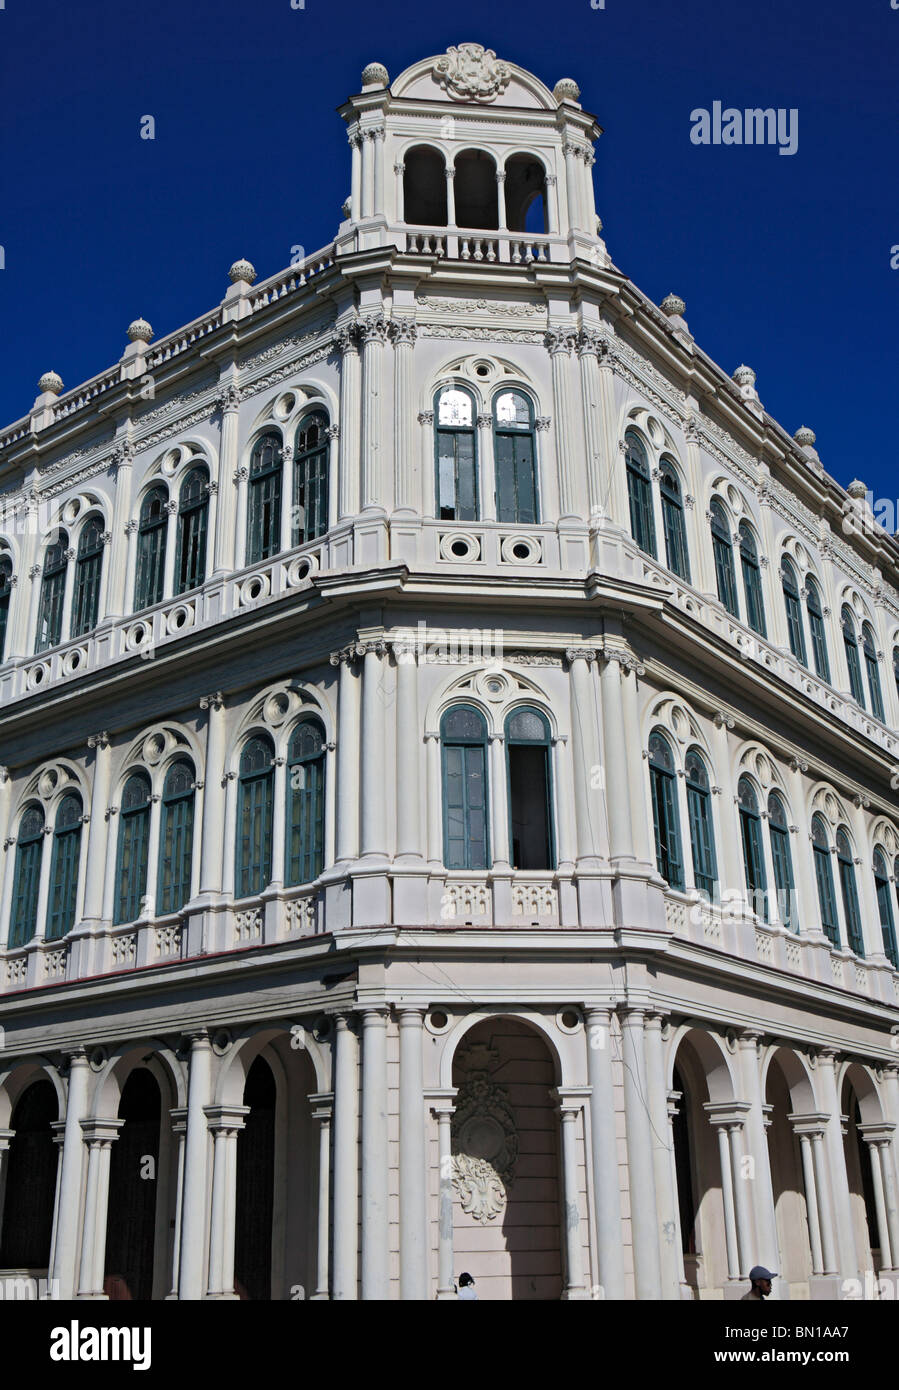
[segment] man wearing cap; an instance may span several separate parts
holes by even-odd
[[[751,1290],[742,1296],[741,1301],[762,1301],[771,1294],[772,1288],[771,1281],[778,1275],[771,1272],[762,1266],[755,1266],[750,1271],[749,1277],[751,1282]]]

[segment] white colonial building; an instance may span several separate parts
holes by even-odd
[[[344,107],[352,186],[334,242],[264,283],[240,260],[221,305],[158,342],[139,319],[119,363],[70,392],[49,372],[31,411],[0,436],[0,839],[0,1272],[49,1278],[61,1298],[435,1299],[469,1270],[483,1299],[732,1298],[756,1262],[779,1272],[775,1297],[832,1298],[899,1279],[899,978],[896,939],[899,549],[866,512],[862,483],[843,490],[821,465],[810,429],[790,435],[763,410],[749,367],[727,375],[698,348],[675,295],[656,308],[614,265],[599,235],[591,172],[599,129],[569,78],[554,86],[470,43],[390,77],[373,63]]]

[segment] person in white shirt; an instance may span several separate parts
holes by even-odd
[[[457,1298],[461,1300],[478,1301],[478,1297],[473,1286],[475,1282],[472,1275],[467,1272],[463,1272],[459,1278],[459,1285],[457,1294]]]

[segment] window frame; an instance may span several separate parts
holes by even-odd
[[[321,719],[315,715],[304,715],[293,727],[287,747],[286,770],[285,839],[285,887],[294,887],[314,882],[324,870],[327,768],[326,763],[327,742],[325,729]],[[319,739],[318,749],[313,753],[296,753],[295,747],[299,734],[308,727],[314,729]],[[295,788],[292,784],[294,768],[314,768],[314,787]],[[297,854],[294,849],[294,832],[302,838],[304,830],[308,833],[310,825],[312,829],[312,848],[305,847]],[[298,802],[306,803],[301,815],[302,825],[298,825]],[[294,876],[293,863],[298,860],[298,876]],[[303,877],[303,867],[308,867],[314,871]],[[313,804],[311,812],[307,809],[311,800]]]
[[[530,395],[517,386],[503,386],[494,391],[491,401],[491,413],[493,433],[495,513],[497,522],[506,525],[520,526],[540,524],[540,497],[535,407]],[[515,440],[524,439],[528,441],[530,456],[528,464],[533,515],[530,519],[522,517],[520,479],[522,471],[517,455],[513,449],[512,469],[514,497],[514,516],[503,515],[500,494],[500,450],[499,443],[501,439]],[[529,423],[525,426],[499,422],[496,409],[498,399],[505,394],[518,397],[526,403]]]
[[[104,540],[105,535],[103,518],[95,514],[88,517],[80,530],[75,565],[69,637],[73,639],[84,637],[96,628],[100,620],[100,600],[102,587]],[[91,536],[95,537],[92,545],[87,538]]]
[[[824,610],[821,600],[820,590],[817,581],[813,576],[807,575],[805,583],[806,595],[806,610],[809,626],[813,659],[816,673],[821,680],[831,683],[831,672],[827,639],[827,631],[824,619]]]
[[[738,525],[739,548],[746,614],[746,624],[759,636],[767,640],[767,628],[758,544],[753,530],[747,520],[743,518]]]
[[[793,656],[804,668],[808,669],[808,655],[802,618],[802,607],[800,601],[800,590],[795,567],[789,557],[783,556],[781,560],[780,576],[787,626],[789,647]]]
[[[469,386],[454,382],[445,382],[435,392],[433,400],[434,436],[435,517],[438,521],[455,522],[463,525],[479,522],[481,517],[481,500],[480,457],[477,422],[478,418],[478,403],[474,392]],[[460,516],[460,474],[458,450],[455,440],[463,435],[470,436],[472,453],[471,462],[472,476],[473,516]],[[451,390],[468,396],[471,406],[471,425],[439,424],[440,398]],[[453,439],[453,493],[454,505],[452,515],[443,516],[442,511],[441,465],[441,440],[444,436]]]
[[[786,803],[780,791],[775,788],[769,792],[767,800],[769,840],[777,908],[777,920],[790,930],[798,933],[800,929],[798,917],[794,912],[796,884],[790,841],[789,815]],[[777,819],[771,805],[776,805],[783,820]]]
[[[635,429],[629,427],[625,432],[625,467],[631,536],[638,548],[654,560],[658,558],[651,471],[649,463],[649,453],[641,437]]]
[[[173,583],[174,597],[180,596],[202,586],[206,579],[208,555],[210,472],[205,462],[192,463],[181,481],[178,497],[177,530]],[[195,498],[186,497],[188,486],[194,478],[201,478],[199,496]],[[185,548],[189,559],[185,567]]]
[[[711,536],[718,599],[733,618],[739,621],[740,616],[733,548],[733,540],[729,525],[729,519],[723,503],[716,496],[710,500],[709,511],[710,515],[709,528]]]
[[[659,464],[659,493],[667,568],[685,583],[692,584],[685,511],[685,502],[679,469],[669,455],[662,455]],[[674,487],[668,484],[669,475],[674,480]]]
[[[115,896],[113,926],[119,926],[140,920],[142,906],[147,896],[152,811],[152,782],[148,772],[141,768],[133,768],[124,779],[120,798],[115,877]],[[127,792],[131,783],[140,783],[145,789],[145,803],[126,807]],[[140,886],[139,891],[135,891],[134,861],[137,855],[137,882]],[[127,871],[125,864],[126,849],[129,856]]]
[[[828,825],[820,811],[812,815],[811,832],[815,877],[818,896],[819,917],[822,931],[834,949],[841,949],[841,930],[838,904],[831,860],[832,850],[829,840]],[[829,922],[828,915],[833,919]]]
[[[79,885],[83,814],[83,803],[79,792],[66,792],[56,807],[52,839],[52,853],[46,914],[45,940],[62,940],[73,928],[77,919],[77,904]],[[69,800],[77,805],[77,819],[69,825],[60,826],[63,809]]]
[[[842,902],[848,943],[850,949],[861,958],[865,957],[863,927],[852,843],[847,829],[842,825],[836,830],[835,843]],[[841,842],[846,845],[846,849],[841,849]]]
[[[744,877],[747,892],[750,896],[752,911],[766,923],[770,921],[767,872],[761,826],[762,814],[760,809],[758,793],[750,778],[744,774],[738,779],[737,790]],[[748,804],[741,789],[745,787],[752,796],[752,805]],[[762,913],[758,912],[758,896],[761,895]]]
[[[490,824],[490,809],[489,727],[486,715],[475,705],[462,701],[450,705],[442,712],[440,723],[441,767],[441,793],[444,867],[451,872],[479,872],[492,868]],[[467,793],[472,773],[467,759],[463,759],[460,773],[463,796],[459,804],[463,818],[464,836],[451,837],[457,840],[461,838],[465,847],[464,862],[460,864],[450,863],[450,827],[449,812],[451,808],[448,798],[449,774],[447,753],[451,749],[479,748],[483,787],[483,807],[472,806]],[[474,714],[480,722],[481,732],[478,736],[446,735],[447,720],[459,712]],[[482,810],[484,826],[482,856],[472,856],[470,850],[473,840],[470,830],[470,814],[472,810]],[[472,857],[483,857],[484,864],[472,864]]]
[[[647,757],[650,779],[651,801],[657,870],[670,888],[681,892],[685,891],[684,859],[677,790],[677,776],[675,755],[667,734],[661,727],[652,729],[647,742]],[[654,742],[664,745],[668,761],[660,760],[654,755]]]
[[[251,446],[248,464],[246,522],[246,567],[264,563],[275,558],[282,551],[282,519],[284,492],[284,441],[280,433],[268,427],[258,434]],[[266,444],[272,445],[272,457],[276,457],[276,462],[256,466]],[[266,506],[269,510],[269,522],[267,530],[264,524]],[[272,490],[269,496],[264,495],[264,490],[269,484]],[[273,543],[271,548],[267,548],[267,540]]]
[[[165,566],[167,547],[169,491],[167,485],[160,480],[153,483],[144,493],[138,515],[133,610],[136,613],[162,602],[165,597]],[[161,499],[161,512],[156,519],[145,516],[149,503],[155,498]],[[155,575],[155,586],[151,588],[151,579]],[[145,537],[153,538],[149,543]]]
[[[698,891],[712,902],[719,901],[719,885],[711,786],[708,762],[700,749],[694,745],[687,749],[684,760],[684,776],[694,884]],[[698,762],[701,768],[704,781],[697,779],[691,771],[691,760]],[[706,864],[707,868],[698,868],[698,861],[701,857]]]
[[[46,546],[42,568],[35,647],[36,654],[52,649],[61,643],[64,620],[65,596],[69,558],[68,554],[69,542],[68,532],[60,527],[56,540]],[[51,566],[51,554],[54,558]]]
[[[256,731],[244,738],[238,763],[237,783],[235,876],[234,893],[235,899],[258,897],[269,885],[273,879],[275,762],[276,753],[273,741],[267,732]],[[256,743],[265,748],[270,764],[265,770],[245,770],[249,751]],[[260,836],[258,846],[250,849],[253,855],[258,851],[257,859],[248,859],[244,852],[244,844],[252,841],[257,831],[251,823],[249,835],[245,834],[245,822],[253,816],[261,816],[259,827]],[[255,800],[247,802],[248,788],[262,785],[262,801]]]
[[[862,709],[866,709],[864,688],[859,653],[859,647],[854,615],[849,605],[844,604],[841,609],[840,621],[843,635],[844,648],[848,670],[851,696]]]
[[[179,754],[168,766],[163,780],[160,807],[156,896],[156,910],[158,917],[181,912],[191,897],[192,891],[196,820],[196,771],[193,760]],[[184,769],[191,780],[187,790],[175,791],[170,785],[176,773]]]
[[[8,941],[8,950],[26,946],[37,933],[41,875],[46,824],[46,819],[43,807],[33,801],[26,804],[19,813]],[[40,822],[33,831],[23,834],[25,819],[32,813],[36,813]]]

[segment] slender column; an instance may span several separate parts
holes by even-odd
[[[94,764],[91,795],[87,856],[84,891],[83,922],[97,925],[102,916],[108,825],[105,814],[109,799],[111,768],[111,752],[109,736],[105,731],[88,737],[88,748],[94,751]]]
[[[877,1141],[865,1138],[869,1148],[878,1232],[879,1247],[881,1259],[881,1268],[889,1269],[893,1268],[893,1261],[886,1215],[880,1145]]]
[[[668,1116],[668,1099],[665,1081],[661,1030],[663,1021],[661,1014],[652,1013],[646,1017],[644,1035],[647,1076],[647,1093],[650,1115],[653,1163],[658,1210],[662,1287],[663,1297],[677,1300],[680,1296],[679,1247],[675,1242],[677,1230],[677,1193],[672,1181],[671,1131]]]
[[[628,757],[634,757],[636,750],[626,748],[623,736],[624,718],[621,674],[624,655],[618,651],[606,650],[600,673],[604,764],[605,768],[605,796],[609,817],[610,860],[614,868],[618,868],[634,859],[629,788]]]
[[[361,366],[358,345],[359,326],[355,321],[350,321],[338,328],[336,341],[341,353],[340,412],[339,426],[340,430],[342,466],[339,482],[339,519],[354,515],[359,509],[359,424],[361,404]],[[358,219],[358,201],[355,193],[353,199],[353,218]]]
[[[577,161],[579,152],[568,140],[563,147],[566,173],[566,182],[569,230],[581,230],[581,214],[578,183],[579,184]]]
[[[124,606],[131,612],[136,606],[133,588],[137,562],[138,522],[132,519],[127,524],[125,528],[126,538],[126,548],[125,571],[127,577],[132,583],[132,590],[125,595]]]
[[[508,805],[506,797],[506,773],[505,742],[503,734],[489,734],[490,791],[492,831],[492,862],[494,871],[508,872],[511,866],[508,814]]]
[[[799,1136],[806,1200],[806,1206],[809,1230],[813,1274],[820,1275],[824,1270],[817,1190],[815,1178],[811,1135],[800,1131]]]
[[[717,598],[717,585],[714,567],[714,561],[703,506],[697,506],[694,500],[685,513],[690,549],[691,570],[694,584],[701,592],[713,598]],[[687,490],[690,495],[702,496],[703,472],[701,458],[701,436],[696,421],[690,417],[684,427],[688,476]]]
[[[659,1300],[662,1296],[655,1183],[652,1150],[652,1135],[647,1103],[647,1085],[644,1049],[644,1012],[639,1009],[624,1008],[620,1013],[622,1026],[622,1047],[629,1183],[631,1195],[631,1219],[637,1299]]]
[[[558,183],[557,176],[548,174],[545,179],[546,187],[546,203],[547,225],[548,234],[553,235],[559,233],[560,220],[558,204]]]
[[[796,836],[791,835],[791,849],[798,896],[796,919],[803,934],[820,931],[818,916],[817,890],[814,878],[810,840],[810,823],[805,804],[805,789],[803,775],[808,765],[793,757],[789,764],[789,784],[791,796],[791,814],[796,823]]]
[[[581,384],[589,515],[592,520],[605,512],[605,499],[603,493],[601,468],[602,456],[602,424],[598,357],[599,337],[595,330],[581,328],[577,337],[577,347]]]
[[[28,601],[28,621],[27,632],[23,634],[21,642],[22,650],[21,655],[29,655],[35,652],[38,636],[38,618],[42,588],[42,565],[38,562],[28,570],[28,577],[31,584]]]
[[[361,193],[361,169],[362,165],[361,150],[361,136],[358,129],[348,136],[351,149],[351,202],[350,215],[352,220],[359,221],[362,214]]]
[[[753,1203],[757,1248],[749,1266],[758,1262],[773,1270],[779,1270],[782,1266],[779,1255],[773,1192],[767,1137],[764,1120],[759,1054],[759,1032],[747,1028],[740,1033],[738,1043],[740,1066],[744,1096],[750,1107],[745,1120],[746,1147],[754,1160]]]
[[[52,841],[53,833],[53,828],[51,824],[43,827],[44,845],[40,863],[39,884],[37,903],[35,940],[40,941],[44,939],[47,922],[47,914],[49,894],[49,880],[53,854],[53,845]]]
[[[103,1290],[108,1207],[109,1174],[111,1145],[117,1137],[124,1120],[82,1120],[81,1126],[88,1149],[88,1166],[83,1227],[78,1298],[104,1298]]]
[[[566,651],[570,674],[572,753],[577,851],[577,866],[580,871],[597,869],[600,863],[601,819],[602,795],[594,784],[600,771],[595,739],[597,722],[592,680],[589,668],[596,656],[594,649],[571,648]]]
[[[826,1167],[824,1144],[824,1129],[811,1133],[812,1153],[815,1182],[819,1211],[819,1223],[822,1244],[823,1270],[825,1274],[837,1273],[839,1267],[835,1245],[834,1225],[829,1183]]]
[[[367,129],[360,132],[362,143],[362,204],[361,215],[363,219],[370,218],[373,212],[374,190],[374,145],[373,141],[374,131]]]
[[[48,1263],[48,1279],[55,1264],[55,1252],[57,1235],[59,1227],[59,1203],[60,1197],[62,1160],[65,1132],[65,1120],[50,1122],[53,1133],[53,1143],[56,1150],[56,1174],[51,1241]],[[4,1165],[5,1151],[14,1133],[12,1130],[0,1131],[0,1227],[2,1227],[5,1191],[5,1170]]]
[[[736,1214],[737,1238],[740,1255],[740,1276],[745,1277],[754,1262],[752,1255],[752,1224],[746,1189],[746,1183],[743,1178],[742,1123],[730,1122],[727,1127],[734,1187],[734,1202]]]
[[[37,563],[43,518],[35,492],[30,492],[15,511],[15,524],[22,527],[20,547],[17,568],[12,577],[12,589],[4,658],[8,661],[32,653],[35,642],[41,566]]]
[[[678,1179],[674,1140],[674,1123],[679,1111],[679,1102],[686,1104],[683,1093],[671,1090],[667,1094],[668,1136],[668,1149],[670,1161],[670,1179],[671,1189],[674,1195],[674,1237],[676,1272],[678,1282],[681,1290],[687,1287],[683,1248],[683,1234],[680,1218]]]
[[[498,229],[501,233],[507,231],[507,216],[505,192],[505,185],[506,175],[505,171],[497,171],[496,175],[497,191],[498,221]]]
[[[172,1300],[177,1299],[180,1273],[180,1246],[178,1235],[181,1228],[183,1209],[185,1153],[185,1142],[187,1126],[187,1107],[170,1109],[172,1133],[177,1145],[176,1197],[174,1227],[175,1235],[173,1243],[171,1287],[167,1299]]]
[[[606,1008],[590,1009],[586,1016],[587,1066],[591,1094],[590,1109],[592,1162],[599,1280],[606,1299],[624,1299],[624,1283],[618,1161],[615,1125],[615,1106],[612,1074],[611,1011]]]
[[[285,757],[279,756],[274,759],[274,784],[273,791],[275,812],[272,829],[272,877],[270,886],[281,887],[285,878],[286,837],[285,815],[283,809],[287,803],[287,777]]]
[[[346,863],[357,857],[359,846],[359,726],[360,680],[354,666],[355,648],[331,654],[330,663],[339,667],[338,704],[336,835],[336,859],[338,863]]]
[[[728,1274],[731,1279],[740,1279],[740,1261],[738,1252],[736,1219],[734,1201],[733,1178],[731,1166],[731,1155],[726,1124],[716,1124],[722,1182],[722,1192],[725,1220],[725,1239],[727,1256]]]
[[[221,434],[217,515],[214,539],[214,572],[216,576],[230,573],[235,567],[235,554],[237,495],[238,444],[240,389],[233,380],[222,384],[217,401],[221,416]]]
[[[417,655],[413,644],[401,651],[396,644],[394,650],[396,666],[397,697],[396,702],[396,752],[397,858],[401,861],[419,862],[422,858],[422,829],[420,803],[420,763],[422,746],[419,731]]]
[[[403,1300],[425,1300],[428,1292],[428,1234],[427,1217],[425,1121],[423,1094],[422,1010],[402,1008],[399,1015],[400,1067],[399,1077],[400,1093],[399,1179],[400,1209],[400,1293]]]
[[[311,1301],[324,1301],[329,1299],[330,1186],[331,1123],[333,1106],[333,1093],[320,1093],[309,1097],[313,1104],[312,1118],[319,1121],[319,1154],[316,1277],[316,1288]]]
[[[581,1243],[581,1224],[578,1197],[577,1139],[576,1128],[577,1117],[581,1109],[581,1102],[560,1098],[559,1109],[561,1125],[562,1171],[564,1191],[566,1275],[564,1297],[568,1300],[584,1299],[587,1295],[583,1272],[583,1255]]]
[[[211,1047],[206,1029],[199,1029],[186,1035],[190,1044],[187,1119],[184,1166],[183,1205],[180,1239],[180,1265],[179,1296],[180,1300],[196,1300],[202,1297],[205,1256],[208,1131],[205,1107],[209,1102],[211,1087]]]
[[[54,1257],[51,1267],[51,1278],[57,1282],[60,1300],[69,1300],[74,1296],[84,1150],[81,1124],[87,1107],[89,1064],[85,1050],[80,1048],[67,1054],[68,1076],[64,1137],[59,1185],[60,1193],[54,1243]]]
[[[387,1013],[380,1009],[364,1009],[362,1017],[362,1300],[385,1300],[389,1292],[388,1158],[387,1123],[387,1071],[386,1048]]]
[[[571,810],[568,789],[572,787],[573,775],[567,735],[553,736],[555,787],[559,789],[556,798],[556,809],[558,829],[558,867],[560,871],[570,872],[574,869],[575,847],[571,819]]]
[[[207,1296],[211,1298],[234,1298],[234,1256],[236,1201],[236,1161],[237,1135],[244,1127],[246,1115],[250,1113],[250,1106],[204,1106],[209,1131],[213,1136],[214,1146]]]
[[[382,658],[386,651],[386,643],[380,639],[360,644],[363,654],[363,678],[361,734],[361,855],[382,858],[386,855],[386,823],[383,800],[386,773],[384,708],[385,702],[383,685],[385,670]]]
[[[827,1115],[825,1138],[827,1147],[832,1188],[838,1255],[838,1271],[843,1279],[857,1277],[859,1271],[852,1220],[848,1178],[846,1167],[841,1115],[836,1083],[837,1053],[826,1047],[818,1053],[817,1069],[820,1085],[821,1108]]]
[[[338,1014],[335,1023],[334,1103],[334,1170],[333,1299],[338,1300],[355,1300],[357,1296],[358,1194],[358,1042],[346,1015]]]
[[[880,1138],[877,1144],[879,1153],[884,1195],[885,1214],[890,1243],[893,1269],[899,1268],[899,1207],[897,1207],[897,1194],[892,1162],[892,1138]]]
[[[734,800],[734,783],[731,771],[730,750],[728,732],[734,725],[733,717],[723,711],[718,711],[714,717],[714,763],[715,777],[720,789],[720,834],[717,848],[721,856],[721,884],[723,892],[742,893],[744,881],[739,846],[739,830]]]
[[[549,329],[545,337],[545,344],[550,354],[553,402],[553,426],[555,434],[555,447],[559,479],[560,513],[561,518],[578,516],[574,471],[575,465],[575,451],[572,438],[572,415],[569,380],[569,357],[572,338],[570,331],[564,328]]]
[[[395,215],[397,223],[403,223],[405,219],[404,202],[404,180],[405,166],[403,162],[399,162],[394,165],[395,185]]]
[[[128,537],[125,528],[130,519],[132,500],[134,446],[129,439],[124,439],[117,445],[114,455],[116,467],[113,509],[114,514],[111,520],[111,543],[108,555],[104,557],[104,567],[107,571],[105,603],[101,609],[107,617],[118,617],[124,614],[126,579],[135,572],[126,568],[125,555],[128,548]]]
[[[172,497],[166,504],[166,542],[164,564],[163,593],[167,598],[174,593],[174,579],[177,539],[178,502]]]
[[[453,1090],[432,1099],[431,1109],[437,1120],[438,1126],[439,1200],[438,1251],[438,1283],[437,1300],[454,1299],[453,1193],[452,1140],[451,1121],[454,1110],[452,1102],[457,1092]]]
[[[416,324],[411,319],[393,319],[392,332],[395,356],[394,391],[394,415],[393,428],[395,461],[394,474],[394,509],[415,514],[421,512],[420,480],[418,476],[414,434],[410,426],[412,418],[413,356],[417,332]]]
[[[226,825],[224,817],[225,793],[223,783],[225,748],[225,717],[224,697],[220,691],[200,698],[200,707],[206,714],[206,738],[203,798],[203,834],[200,849],[200,893],[217,895],[222,892],[223,850],[225,834],[233,833],[233,828]]]
[[[283,443],[279,451],[282,469],[283,483],[281,501],[280,530],[280,553],[285,553],[294,546],[294,530],[293,521],[295,497],[294,491],[293,446],[288,443]]]
[[[650,838],[650,824],[647,812],[647,792],[643,759],[635,754],[642,744],[640,731],[638,689],[639,677],[646,669],[634,659],[619,661],[623,720],[622,727],[624,748],[626,755],[633,849],[638,865],[647,872],[654,873],[656,868],[655,851]],[[686,829],[688,822],[685,818],[682,823]],[[692,871],[692,859],[688,856]]]
[[[234,471],[232,478],[236,493],[236,516],[233,541],[234,547],[234,569],[243,568],[248,562],[247,529],[248,485],[249,471],[245,465],[239,465]]]
[[[384,346],[387,338],[388,324],[381,314],[364,319],[361,325],[362,349],[362,422],[361,439],[362,507],[384,509],[385,480],[382,474],[382,428],[381,399]]]
[[[425,741],[427,784],[427,832],[428,836],[427,849],[429,864],[435,867],[441,867],[443,859],[441,836],[441,747],[439,733],[433,732],[425,732]]]
[[[382,126],[370,132],[370,137],[372,144],[373,176],[373,214],[377,216],[385,215],[384,196],[384,153],[385,131]]]
[[[478,413],[476,422],[478,431],[477,442],[479,469],[479,490],[480,516],[482,520],[490,522],[497,520],[497,506],[495,464],[493,441],[493,431],[494,419],[491,413]]]
[[[447,223],[448,227],[454,228],[456,225],[456,214],[454,192],[455,169],[452,167],[447,167],[445,171],[446,181]]]

